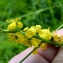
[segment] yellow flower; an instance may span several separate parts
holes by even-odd
[[[60,44],[62,44],[63,42],[63,35],[57,34],[56,33],[53,37],[54,41],[55,41]]]
[[[19,32],[18,32],[14,34],[18,37],[17,38],[16,42],[18,42],[18,44],[20,39],[20,43],[23,43],[25,42],[25,36]]]
[[[49,40],[51,39],[51,31],[50,33],[49,29],[41,29],[41,31],[40,29],[38,33],[39,37]]]
[[[34,26],[31,27],[27,30],[25,34],[27,38],[30,38],[34,36],[37,32]]]
[[[59,41],[59,38],[57,34],[53,36],[53,40],[55,41]]]
[[[60,37],[60,41],[63,42],[63,35],[61,36]]]
[[[22,42],[20,38],[18,38],[18,40],[17,38],[15,42],[18,44],[22,44]]]
[[[27,31],[28,29],[28,27],[27,27],[23,29],[23,31]]]
[[[15,30],[16,28],[16,22],[11,22],[13,23],[9,24],[7,29],[10,30]]]
[[[30,41],[31,45],[37,47],[38,47],[38,46],[41,42],[42,41],[36,38],[32,38]]]
[[[18,28],[22,28],[23,26],[23,24],[21,22],[17,22],[17,24]]]
[[[16,43],[19,43],[24,44],[29,47],[31,47],[31,46],[29,42],[25,37],[24,35],[19,32],[17,32],[16,35],[17,36]]]
[[[19,20],[18,18],[14,18],[16,19],[8,20],[6,21],[10,21],[10,24],[9,24],[7,29],[10,30],[15,30],[18,26],[18,28],[22,28],[23,26],[23,25]]]
[[[15,41],[16,39],[15,34],[11,33],[8,33],[7,35],[10,41]]]
[[[32,47],[32,45],[31,45],[29,40],[27,39],[26,38],[24,44],[29,47]]]
[[[40,31],[42,27],[40,25],[36,25],[36,29],[38,33],[39,31],[39,29]]]
[[[48,44],[46,43],[42,43],[40,47],[42,49],[46,49],[48,46]]]
[[[16,22],[20,20],[20,18],[15,18],[16,19],[12,20]]]

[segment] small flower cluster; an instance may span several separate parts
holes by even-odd
[[[7,29],[10,30],[15,30],[18,26],[18,28],[22,28],[23,26],[23,25],[19,20],[21,19],[17,18],[16,19],[12,20],[14,19],[8,20],[6,21],[9,23],[11,24],[9,24]]]
[[[42,48],[42,49],[46,49],[48,45],[48,43],[44,42],[43,40],[39,39],[40,38],[44,39],[44,40],[46,40],[46,41],[52,41],[60,44],[62,44],[63,41],[63,36],[60,37],[59,35],[55,34],[55,32],[54,33],[50,32],[49,28],[48,29],[44,29],[40,25],[32,26],[29,28],[27,26],[26,28],[23,28],[23,25],[22,22],[21,23],[19,18],[13,19],[12,20],[7,20],[7,22],[9,22],[9,24],[7,29],[8,31],[15,31],[14,33],[11,33],[11,32],[7,34],[10,41],[13,41],[17,43],[20,43],[20,44],[25,44],[26,46],[31,47],[34,46],[34,47],[38,47],[39,46],[39,44],[42,44],[40,45],[40,48]],[[53,40],[52,40],[53,37]],[[17,30],[19,30],[17,31]],[[36,37],[36,36],[38,36]],[[38,38],[38,37],[40,37]]]
[[[61,34],[54,33],[53,36],[54,41],[60,43],[58,44],[62,44],[63,42],[63,35]]]

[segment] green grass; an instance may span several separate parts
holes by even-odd
[[[27,47],[21,44],[22,45],[19,44],[11,43],[7,41],[3,41],[5,42],[1,42],[0,45],[0,63],[8,63],[8,62],[12,57],[21,52],[25,49],[27,48]]]

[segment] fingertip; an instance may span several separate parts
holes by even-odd
[[[31,47],[27,49],[13,57],[8,63],[19,63],[28,53],[29,55],[29,52],[33,50],[33,47]]]
[[[63,35],[63,29],[59,29],[61,30],[56,31],[57,34]]]
[[[53,46],[49,46],[46,50],[39,49],[38,54],[39,54],[47,60],[47,61],[52,62],[52,61],[56,55],[59,49],[59,48]]]
[[[53,63],[63,63],[63,47],[60,47],[60,48],[57,55],[56,56],[52,62]]]

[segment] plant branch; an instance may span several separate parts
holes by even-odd
[[[42,43],[42,42],[37,46],[39,47],[34,48],[26,57],[22,59],[19,63],[21,63],[31,54],[38,48],[39,48]]]
[[[60,42],[48,40],[41,38],[38,36],[34,36],[34,37],[39,39],[42,40],[43,43],[45,43],[58,47],[63,47],[63,43],[61,44],[58,43]],[[53,38],[53,37],[52,36],[52,38]]]

